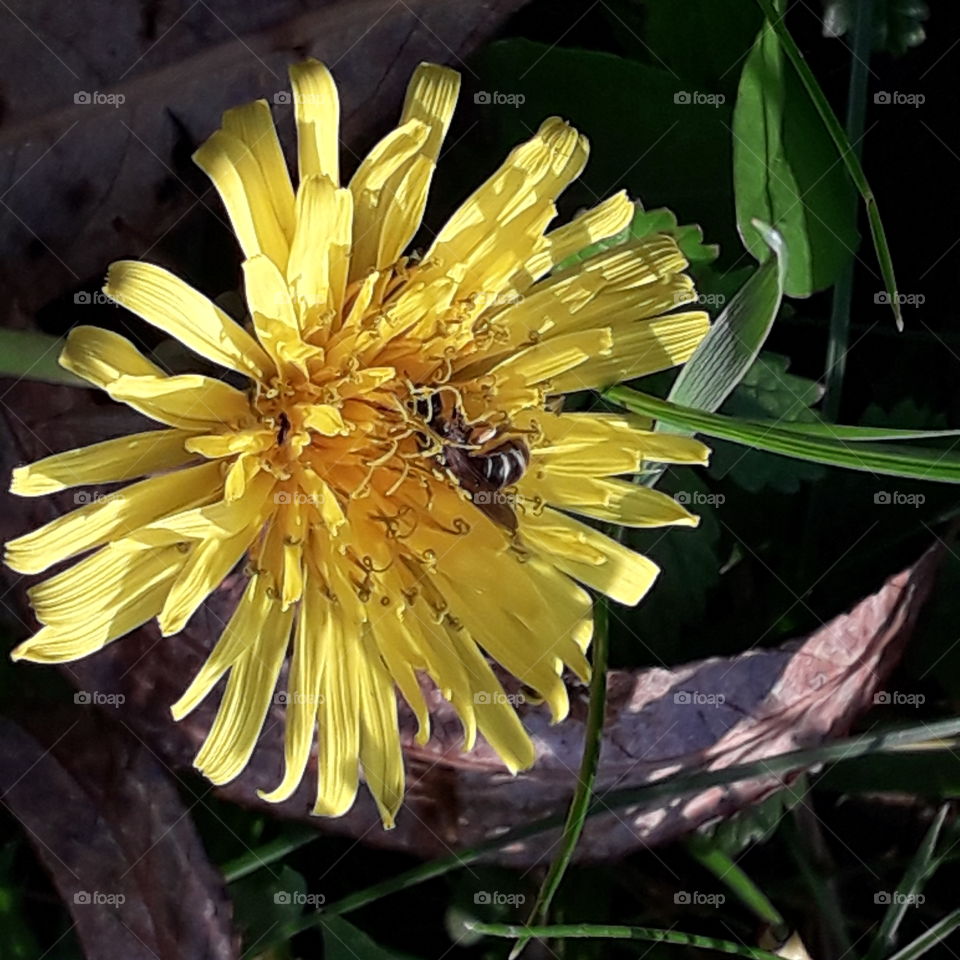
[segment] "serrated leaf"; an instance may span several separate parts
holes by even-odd
[[[725,414],[761,421],[771,420],[781,427],[791,422],[818,423],[820,417],[809,408],[823,396],[823,387],[813,380],[788,373],[789,358],[777,354],[761,353],[722,408]],[[717,444],[712,466],[722,476],[729,475],[739,486],[752,493],[769,488],[784,493],[795,493],[804,482],[814,482],[825,476],[825,469],[821,465],[771,456],[757,451]]]
[[[673,212],[666,208],[661,208],[645,211],[639,201],[634,201],[635,212],[632,221],[627,227],[610,237],[587,246],[564,260],[555,268],[558,272],[604,251],[632,240],[638,240],[657,233],[668,233],[675,238],[681,251],[690,263],[703,263],[713,261],[718,255],[718,247],[713,244],[704,244],[702,228],[696,224],[679,225]]]

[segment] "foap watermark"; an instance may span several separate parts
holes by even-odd
[[[506,693],[502,691],[476,691],[473,697],[474,703],[479,705],[498,704],[507,704],[513,706],[520,705],[526,703],[526,698],[524,694],[520,693]]]
[[[524,904],[526,900],[525,894],[510,893],[506,893],[498,891],[476,891],[474,895],[473,901],[475,905],[496,905],[519,906]]]
[[[502,490],[480,490],[468,495],[472,502],[477,505],[491,505],[496,504],[513,506],[518,499],[515,495],[507,493]]]
[[[716,108],[724,104],[726,100],[725,94],[719,93],[713,93],[694,90],[696,91],[675,91],[673,98],[674,105],[687,105],[710,106]]]
[[[309,105],[321,105],[328,101],[325,94],[304,92],[297,93],[286,90],[273,92],[272,100],[273,104],[279,106],[294,104]]]
[[[524,301],[524,295],[514,291],[479,291],[472,294],[469,299],[474,305],[486,309],[515,305]]]
[[[893,491],[878,491],[874,493],[873,501],[875,505],[894,506],[910,506],[916,508],[923,505],[926,499],[924,494],[914,493],[906,493],[895,490]]]
[[[279,705],[299,704],[314,705],[319,705],[325,702],[324,694],[316,693],[306,693],[299,691],[279,691],[274,694],[273,703]]]
[[[721,308],[725,305],[727,298],[725,295],[718,293],[698,293],[692,297],[689,291],[677,291],[674,296],[674,301],[675,305],[696,305]]]
[[[678,491],[673,495],[673,499],[679,504],[685,506],[691,505],[696,506],[720,506],[724,504],[726,498],[724,494],[714,493],[708,493],[701,491]]]
[[[924,704],[926,700],[925,695],[917,693],[906,693],[899,691],[878,691],[874,693],[873,702],[876,705],[883,705],[906,706],[918,707]]]
[[[713,706],[723,705],[725,702],[725,695],[721,693],[705,693],[701,691],[692,690],[680,690],[674,692],[673,699],[674,703],[680,705]]]
[[[699,891],[677,891],[674,895],[674,904],[678,905],[695,906],[707,906],[718,907],[723,905],[726,899],[725,895],[721,893],[707,893]]]
[[[125,498],[123,492],[105,493],[100,493],[92,491],[85,491],[79,490],[73,492],[73,501],[76,506],[82,506],[114,502],[124,502]]]
[[[879,291],[874,293],[874,303],[877,305],[890,305],[895,302],[901,306],[919,307],[925,303],[926,299],[925,295],[921,293],[898,293],[893,296],[888,291]]]
[[[113,893],[101,891],[76,891],[73,896],[73,903],[76,905],[119,906],[125,903],[126,897],[123,893]]]
[[[511,106],[516,108],[525,103],[525,95],[521,93],[512,93],[497,91],[477,91],[474,95],[474,103],[478,105]]]
[[[879,891],[874,894],[874,903],[878,905],[889,905],[894,904],[910,906],[919,906],[925,903],[926,898],[924,894],[909,894],[896,891]]]
[[[96,290],[92,291],[79,291],[73,294],[73,303],[76,305],[119,306],[120,304],[114,299],[108,296],[102,290]]]
[[[307,893],[300,891],[280,890],[282,891],[275,891],[273,897],[273,903],[280,905],[301,905],[318,907],[324,905],[326,901],[325,895],[321,894]]]
[[[113,693],[107,693],[99,691],[78,691],[74,693],[74,703],[80,705],[89,705],[118,707],[124,704],[126,699],[125,694]]]
[[[116,108],[125,103],[126,98],[124,94],[120,93],[105,93],[98,91],[76,91],[73,98],[75,104],[80,105],[87,105],[110,106]]]
[[[925,95],[920,93],[910,93],[899,91],[879,91],[874,93],[873,102],[877,105],[892,105],[918,107],[924,104],[926,100]]]
[[[297,491],[278,491],[273,494],[274,503],[280,505],[286,504],[289,505],[296,504],[300,505],[305,504],[319,504],[320,500],[316,494],[308,493]]]

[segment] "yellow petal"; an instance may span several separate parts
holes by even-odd
[[[692,514],[673,498],[660,491],[626,481],[565,475],[544,469],[532,476],[529,472],[517,486],[525,496],[541,499],[570,511],[630,527],[647,527],[673,525],[696,526],[700,519]]]
[[[616,383],[640,377],[684,363],[688,360],[709,329],[709,316],[704,312],[676,313],[660,319],[620,325],[609,328],[613,338],[613,345],[608,355],[594,356],[579,365],[559,375],[551,381],[551,389],[564,393],[587,389],[602,389]]]
[[[285,700],[285,766],[282,781],[272,792],[258,791],[258,796],[269,802],[282,802],[293,794],[301,782],[308,763],[315,730],[320,693],[320,683],[325,658],[335,654],[330,603],[320,591],[318,584],[308,578],[304,591],[304,598],[298,614]]]
[[[255,159],[269,194],[276,219],[288,240],[292,239],[294,228],[294,195],[290,177],[268,103],[262,99],[225,111],[222,120],[223,129],[243,141]]]
[[[283,611],[278,602],[272,602],[258,609],[264,616],[255,623],[256,640],[245,647],[231,666],[227,685],[214,722],[193,763],[214,784],[227,783],[241,773],[248,763],[258,739],[271,702],[290,636],[293,609]]]
[[[452,69],[428,63],[421,63],[414,72],[408,85],[400,125],[414,119],[424,124],[429,132],[422,148],[423,155],[434,161],[438,158],[441,146],[448,130],[455,109],[460,87],[460,74]]]
[[[232,513],[230,526],[238,532],[222,538],[214,537],[193,544],[176,579],[173,584],[158,618],[161,634],[167,637],[180,631],[200,605],[236,565],[259,532],[272,505],[268,506],[267,495],[273,484],[268,482],[250,484],[242,497],[229,503],[225,508]]]
[[[588,150],[586,140],[559,118],[551,118],[545,121],[532,139],[514,149],[500,169],[468,198],[443,227],[425,256],[425,262],[435,263],[435,271],[450,273],[456,271],[464,293],[501,291],[515,271],[518,262],[523,263],[544,246],[543,231],[555,212],[553,202],[566,186],[580,174],[586,162]]]
[[[102,649],[106,644],[138,627],[156,615],[183,558],[175,547],[146,552],[119,540],[31,591],[31,598],[43,627],[36,635],[18,646],[11,654],[12,658],[48,663],[72,661]]]
[[[396,178],[402,178],[409,165],[419,155],[431,132],[427,125],[417,120],[409,120],[385,136],[370,152],[360,165],[350,182],[350,190],[353,196],[353,240],[349,278],[351,281],[364,276],[371,268],[379,267],[378,260],[381,243],[383,212],[393,200],[391,186]]]
[[[300,181],[315,175],[324,175],[335,185],[339,184],[338,144],[340,107],[336,85],[328,69],[314,58],[290,66],[290,75],[297,130]]]
[[[566,574],[624,604],[635,605],[648,592],[660,571],[653,562],[594,529],[558,511],[548,508],[539,514],[531,512],[522,515],[520,523],[521,535],[525,543],[534,548]]]
[[[220,196],[244,254],[248,258],[261,253],[271,258],[281,270],[286,268],[290,240],[281,223],[274,205],[274,197],[257,157],[243,140],[234,134],[221,129],[214,132],[193,155],[194,162],[209,176]]]
[[[5,560],[8,566],[22,573],[38,573],[61,561],[113,540],[124,538],[139,528],[171,512],[187,509],[215,498],[220,487],[220,472],[217,464],[207,464],[148,479],[115,492],[93,498],[91,494],[75,495],[75,501],[87,504],[61,516],[32,532],[7,542]]]
[[[362,647],[357,658],[360,681],[360,733],[359,756],[367,785],[373,796],[386,829],[393,829],[395,816],[403,800],[404,788],[404,770],[400,743],[395,690],[389,674],[379,656],[368,631],[363,631],[360,638]]]
[[[336,653],[325,657],[318,708],[319,745],[318,750],[318,793],[313,813],[337,818],[347,812],[353,804],[358,788],[358,768],[360,744],[360,698],[357,642],[361,625],[354,611],[354,599],[349,587],[342,588],[336,592],[341,601],[339,612],[334,613],[331,639]]]
[[[195,434],[191,431],[160,429],[126,436],[52,455],[30,464],[15,468],[12,474],[11,492],[21,496],[39,496],[83,485],[95,485],[127,480],[159,471],[176,468],[195,459],[195,455],[186,449],[185,442]]]
[[[274,601],[268,596],[266,578],[254,575],[249,581],[235,610],[208,657],[180,699],[170,707],[174,720],[181,720],[197,707],[244,651],[255,647],[259,638],[259,632],[274,607]]]
[[[179,340],[192,350],[218,364],[256,378],[265,379],[273,372],[273,365],[262,349],[246,331],[207,298],[172,274],[154,265],[133,261],[120,261],[111,265],[104,290],[106,294],[144,319]]]
[[[353,196],[349,190],[336,188],[330,179],[320,176],[311,176],[301,181],[297,195],[297,224],[285,277],[300,303],[302,330],[306,335],[319,321],[322,313],[339,311],[343,304],[352,239]]]

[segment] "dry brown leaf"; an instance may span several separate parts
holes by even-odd
[[[147,256],[159,239],[192,208],[202,203],[224,220],[219,202],[203,175],[188,160],[193,149],[218,126],[224,109],[262,96],[273,102],[288,91],[287,64],[309,55],[330,63],[342,87],[342,134],[349,147],[364,147],[397,110],[409,76],[418,61],[432,60],[463,68],[462,59],[525,0],[345,0],[306,4],[296,0],[266,0],[262,2],[170,0],[140,4],[118,4],[102,0],[70,5],[52,0],[13,0],[0,6],[0,56],[5,68],[0,100],[0,273],[6,312],[17,307],[27,315],[91,277],[101,277],[112,258]],[[291,105],[283,102],[275,107],[288,147],[293,143]]]
[[[232,909],[222,877],[208,861],[191,820],[166,770],[143,744],[90,709],[75,708],[44,717],[33,716],[29,729],[0,717],[0,797],[21,824],[69,910],[86,960],[182,960],[186,958],[229,960],[240,956],[239,944],[231,929]]]

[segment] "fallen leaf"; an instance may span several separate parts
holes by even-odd
[[[239,957],[239,944],[231,929],[232,908],[223,879],[208,860],[192,822],[168,772],[147,747],[116,724],[102,719],[94,709],[78,707],[48,716],[33,716],[29,728],[0,717],[0,798],[23,827],[71,914],[86,960],[182,960],[187,957],[223,960]]]
[[[482,0],[466,4],[451,0],[344,0],[307,5],[297,0],[209,4],[203,0],[182,0],[126,5],[97,0],[68,8],[54,0],[14,0],[0,9],[0,56],[5,66],[0,97],[0,275],[6,314],[17,309],[29,315],[59,295],[77,288],[93,276],[99,281],[84,294],[94,298],[107,263],[119,257],[147,257],[159,240],[193,208],[203,204],[224,221],[219,202],[202,173],[188,160],[193,149],[218,126],[224,109],[262,96],[273,104],[288,150],[294,144],[286,65],[309,55],[327,61],[341,85],[343,138],[349,147],[367,147],[397,111],[412,69],[423,59],[463,66],[462,59],[525,0]]]

